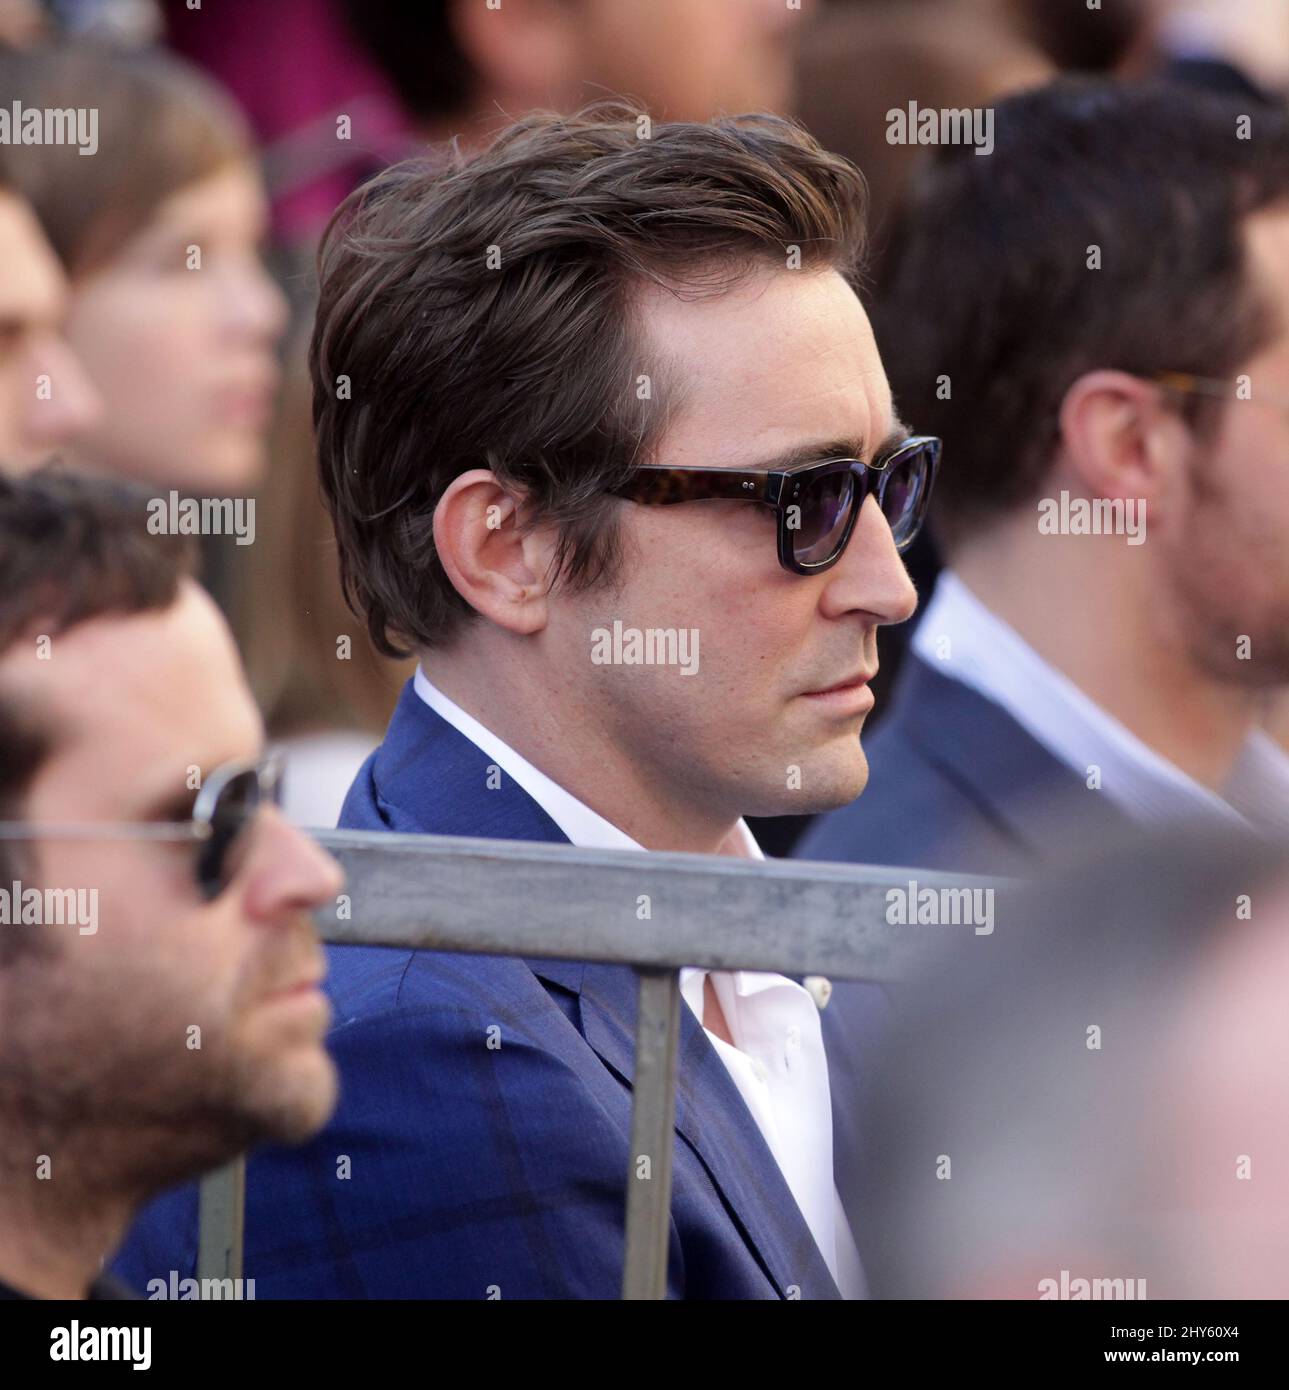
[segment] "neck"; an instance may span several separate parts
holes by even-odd
[[[83,1299],[100,1271],[103,1259],[113,1253],[122,1239],[137,1204],[128,1196],[104,1188],[104,1175],[96,1171],[104,1161],[103,1154],[88,1152],[83,1144],[40,1137],[36,1143],[23,1142],[24,1124],[8,1113],[0,1117],[8,1157],[21,1156],[21,1168],[6,1161],[0,1168],[0,1280],[28,1296],[46,1299]],[[40,1163],[49,1165],[45,1176],[34,1166]]]
[[[571,685],[539,681],[504,641],[494,644],[482,640],[468,647],[460,642],[450,651],[437,650],[422,659],[426,675],[443,693],[554,782],[646,849],[738,855],[742,852],[736,832],[739,815],[706,804],[689,789],[670,788],[642,758],[634,758],[606,722],[604,708]]]
[[[1167,583],[1153,568],[1145,546],[1128,547],[1121,536],[1038,536],[1027,514],[965,544],[953,559],[953,568],[972,592],[1045,660],[1142,741],[1201,785],[1220,791],[1258,718],[1257,694],[1214,677],[1195,661],[1184,639],[1183,620],[1160,607]]]

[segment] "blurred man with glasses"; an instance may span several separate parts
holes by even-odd
[[[158,1191],[216,1166],[258,1142],[300,1140],[320,1128],[335,1104],[337,1075],[323,1043],[330,1008],[319,987],[326,966],[309,911],[332,903],[342,884],[337,865],[275,810],[277,766],[262,756],[263,730],[225,622],[190,575],[191,555],[182,538],[149,534],[145,497],[119,485],[45,471],[0,484],[0,1134],[0,1298],[124,1297],[119,1284],[99,1274],[138,1207]],[[68,919],[58,905],[71,892],[94,905],[93,930]]]
[[[863,798],[813,825],[799,851],[808,858],[1022,873],[1061,854],[1070,836],[1173,821],[1289,832],[1289,757],[1260,729],[1270,695],[1289,682],[1289,120],[1283,112],[1171,87],[1068,81],[1005,101],[997,108],[995,153],[985,160],[945,147],[922,181],[899,230],[877,320],[898,406],[945,439],[946,459],[931,521],[949,563],[925,609],[887,716],[869,744],[874,776]]]

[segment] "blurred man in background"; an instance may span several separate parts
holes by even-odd
[[[872,1059],[872,1089],[861,1114],[871,1144],[861,1248],[876,1298],[1145,1299],[1284,1299],[1289,1283],[1289,1017],[1282,1002],[1289,965],[1289,847],[1234,835],[1168,835],[1087,856],[998,903],[995,934],[968,940],[944,967],[899,992],[895,1023]]]
[[[940,578],[889,711],[871,743],[872,778],[861,799],[815,824],[800,845],[803,857],[1019,872],[1060,850],[1065,829],[1187,818],[1289,830],[1289,759],[1258,727],[1266,694],[1289,680],[1289,127],[1284,112],[1261,111],[1248,128],[1242,107],[1168,85],[1139,88],[1070,80],[999,105],[993,155],[948,145],[923,179],[893,245],[889,280],[879,298],[879,332],[899,407],[945,437],[946,462],[933,516],[950,568]]]
[[[41,471],[17,482],[0,479],[0,1133],[0,1298],[121,1297],[120,1287],[96,1276],[137,1208],[158,1190],[226,1161],[258,1141],[298,1141],[321,1127],[336,1102],[336,1072],[323,1043],[330,1010],[319,987],[326,966],[308,911],[333,902],[342,884],[337,866],[272,807],[276,770],[262,758],[262,728],[227,628],[189,572],[192,556],[183,538],[148,533],[144,496],[114,484]]]

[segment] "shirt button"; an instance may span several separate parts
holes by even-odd
[[[803,980],[803,984],[813,998],[818,1009],[822,1010],[827,1006],[833,989],[830,981],[825,977],[818,975],[806,975]]]
[[[764,1064],[759,1059],[753,1061],[752,1070],[757,1080],[764,1084],[768,1081],[768,1071]]]
[[[800,1028],[794,1024],[787,1030],[786,1043],[788,1050],[794,1050],[799,1048],[801,1044]]]

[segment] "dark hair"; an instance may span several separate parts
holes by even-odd
[[[1058,67],[1085,72],[1108,72],[1118,66],[1143,39],[1148,30],[1150,17],[1148,0],[1113,0],[1104,8],[1091,9],[1087,0],[1008,0],[1006,7],[1012,20],[1026,37],[1037,44]]]
[[[1059,440],[1059,406],[1073,381],[1092,369],[1111,368],[1145,376],[1168,370],[1217,377],[1231,375],[1283,330],[1249,280],[1241,223],[1248,215],[1289,196],[1289,115],[1257,108],[1247,140],[1239,137],[1240,103],[1168,85],[1067,79],[997,105],[993,154],[978,157],[972,145],[944,146],[919,179],[893,238],[875,313],[877,335],[903,416],[945,439],[945,465],[937,484],[934,513],[939,533],[947,542],[1035,497]],[[1182,408],[1202,439],[1215,431],[1224,403],[1191,397]],[[1093,246],[1099,248],[1100,269],[1088,268]],[[943,377],[952,396],[941,400]]]
[[[111,613],[129,614],[168,607],[175,600],[181,578],[194,573],[196,554],[191,537],[148,533],[147,492],[126,484],[47,468],[17,479],[0,475],[0,657],[17,643],[38,634],[54,637],[78,624]],[[0,820],[19,818],[21,800],[51,748],[51,735],[35,712],[0,693]],[[8,881],[13,869],[11,850],[0,841],[0,883]]]
[[[342,0],[341,11],[349,26],[385,76],[410,115],[423,120],[456,116],[467,108],[474,95],[479,77],[459,42],[451,13],[451,0]]]
[[[27,107],[73,109],[90,99],[98,113],[98,151],[88,159],[72,143],[14,147],[8,154],[10,182],[31,202],[55,251],[71,275],[90,272],[117,254],[125,242],[149,223],[167,197],[253,154],[253,142],[247,125],[231,98],[197,68],[157,49],[127,50],[94,43],[71,43],[20,51],[0,51],[0,88],[6,101],[18,99]]]
[[[392,656],[447,641],[470,611],[436,559],[432,530],[433,509],[452,480],[472,467],[487,467],[526,501],[526,522],[555,522],[561,532],[556,574],[578,588],[612,578],[619,559],[613,500],[604,494],[650,456],[683,389],[660,348],[646,346],[631,290],[647,280],[689,293],[718,293],[759,264],[789,265],[795,246],[805,267],[831,266],[853,279],[863,250],[863,180],[852,164],[825,151],[796,123],[770,114],[651,126],[637,107],[609,100],[569,117],[539,111],[508,128],[486,152],[465,162],[455,147],[447,168],[414,161],[385,171],[349,198],[329,228],[320,253],[320,300],[310,354],[319,468],[335,526],[345,595],[381,651]]]

